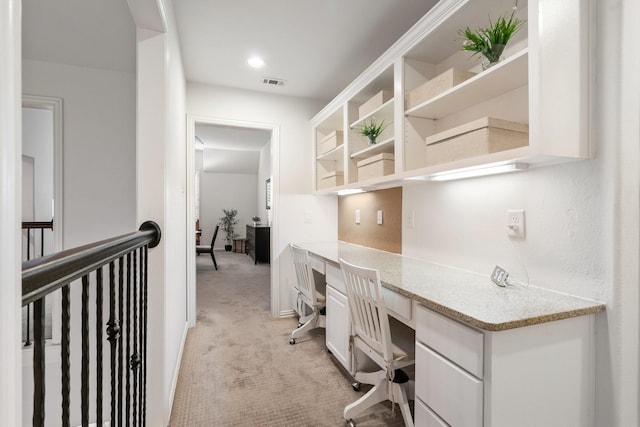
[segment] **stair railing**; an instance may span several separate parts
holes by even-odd
[[[161,237],[160,226],[148,220],[135,232],[24,262],[22,268],[22,306],[33,303],[34,319],[33,332],[33,426],[45,426],[45,377],[44,298],[58,289],[62,289],[62,311],[60,351],[61,361],[62,419],[60,425],[70,427],[72,418],[80,420],[82,427],[91,424],[102,427],[107,420],[111,426],[144,426],[146,416],[148,249],[157,246]],[[72,372],[80,378],[80,395],[72,397],[81,400],[80,414],[70,414],[72,368],[70,363],[71,343],[74,351],[81,351],[81,366]],[[104,331],[110,347],[110,397],[104,398],[103,393],[104,360],[103,353]],[[81,309],[71,312],[71,287],[81,286]],[[80,342],[71,341],[71,323],[80,324]],[[90,382],[90,370],[93,362],[95,374],[94,382]],[[95,395],[95,408],[91,408],[90,395]],[[90,306],[90,294],[94,295],[95,304]],[[96,323],[90,325],[90,310]],[[90,352],[90,341],[95,345],[94,352]],[[104,310],[108,310],[108,320],[104,319]],[[95,354],[95,361],[91,361],[90,354]],[[106,269],[108,280],[103,278]],[[103,297],[106,291],[107,302]]]

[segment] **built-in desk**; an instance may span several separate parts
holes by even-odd
[[[531,286],[496,287],[488,276],[343,242],[298,243],[310,252],[314,268],[327,276],[327,346],[341,363],[350,371],[352,357],[349,351],[350,324],[339,260],[379,270],[386,304],[391,315],[416,330],[416,394],[415,417],[416,425],[441,426],[512,426],[516,425],[547,426],[593,426],[595,352],[594,341],[594,316],[605,309],[604,304]]]

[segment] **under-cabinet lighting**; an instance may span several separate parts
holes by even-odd
[[[444,181],[468,178],[484,176],[505,173],[526,170],[529,165],[525,163],[513,163],[509,164],[501,165],[479,168],[476,168],[446,172],[435,174],[429,177],[429,180],[434,181]]]
[[[351,195],[361,193],[365,191],[362,189],[345,189],[343,190],[338,191],[337,195],[341,196],[346,195]]]

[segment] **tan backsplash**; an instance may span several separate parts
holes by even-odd
[[[338,197],[338,238],[343,241],[396,253],[401,253],[402,249],[402,187]],[[377,225],[377,210],[383,210],[383,225]],[[360,224],[355,223],[356,210],[360,210]]]

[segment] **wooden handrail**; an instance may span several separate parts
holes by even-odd
[[[159,226],[154,222],[148,221],[142,224],[138,232],[134,232],[75,248],[23,262],[22,267],[22,306],[26,305],[51,293],[74,280],[79,278],[105,264],[116,259],[133,250],[148,244],[150,248],[157,246],[161,238],[161,232]]]
[[[53,220],[49,221],[23,221],[22,224],[22,229],[53,229]]]

